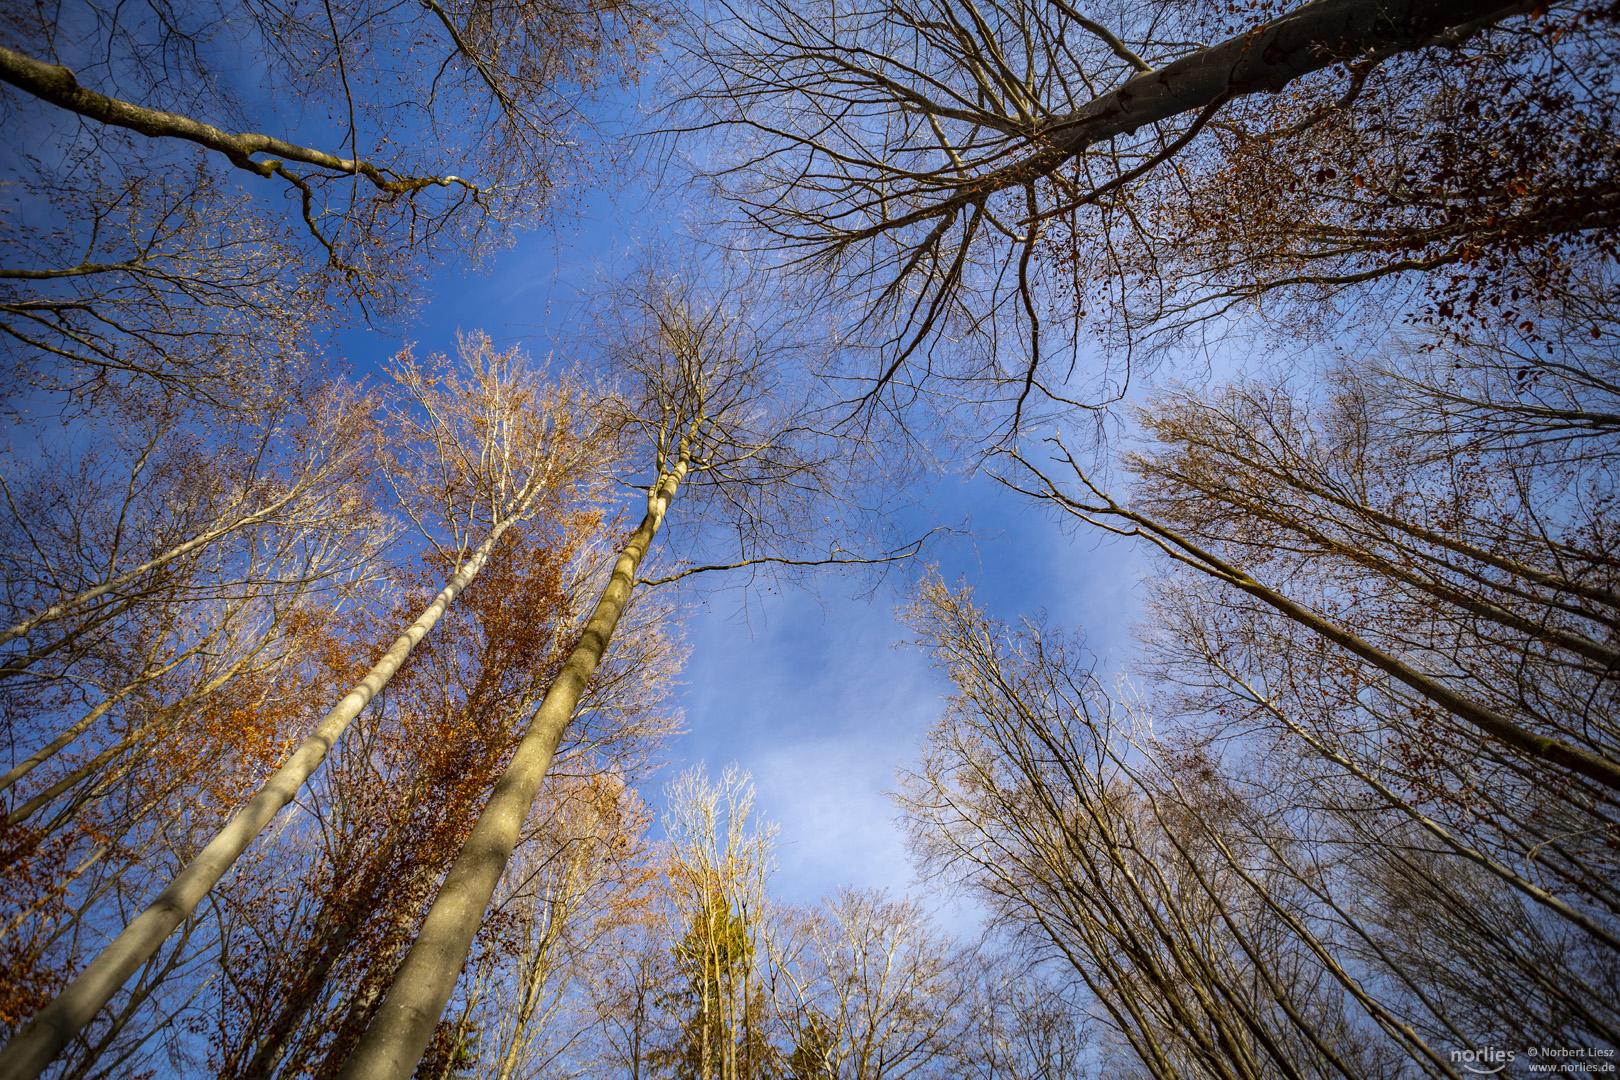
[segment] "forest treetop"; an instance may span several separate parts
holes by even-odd
[[[846,314],[849,340],[872,349],[849,393],[865,405],[903,412],[923,394],[992,404],[978,438],[1007,438],[1033,416],[1096,407],[1123,395],[1133,372],[1169,346],[1195,344],[1245,319],[1292,339],[1322,340],[1344,328],[1340,297],[1429,320],[1516,321],[1612,256],[1617,128],[1609,82],[1615,59],[1614,20],[1608,11],[1583,4],[1314,2],[1301,5],[1101,4],[1079,11],[1061,0],[890,0],[877,4],[760,2],[706,7],[674,40],[684,62],[671,65],[672,137],[719,139],[700,166],[732,209],[732,222]]]
[[[18,206],[9,222],[0,315],[25,377],[80,395],[110,381],[153,380],[189,396],[224,402],[268,370],[293,366],[330,322],[408,313],[422,300],[421,277],[449,250],[475,262],[516,229],[540,223],[614,146],[609,132],[596,129],[585,102],[635,76],[664,17],[656,3],[412,4],[159,3],[15,9],[0,28],[0,76],[8,85],[8,138],[27,147],[7,168]]]

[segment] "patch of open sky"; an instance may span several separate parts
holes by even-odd
[[[456,333],[483,329],[501,348],[519,343],[538,361],[552,355],[554,366],[569,367],[567,330],[581,319],[584,299],[594,285],[630,263],[642,248],[648,232],[640,226],[641,215],[650,213],[645,194],[638,189],[612,193],[600,189],[580,192],[575,213],[554,228],[518,232],[508,248],[491,256],[488,267],[471,267],[453,262],[443,267],[422,290],[429,296],[418,317],[394,326],[346,328],[338,337],[338,350],[357,376],[376,376],[403,344],[413,344],[419,354],[454,351]]]

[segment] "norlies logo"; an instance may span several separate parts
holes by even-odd
[[[1461,1066],[1466,1071],[1481,1075],[1497,1074],[1515,1059],[1515,1051],[1490,1047],[1477,1049],[1451,1050],[1450,1061]]]

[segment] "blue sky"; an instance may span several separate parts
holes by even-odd
[[[684,697],[689,733],[675,748],[676,758],[718,765],[735,760],[755,776],[761,810],[780,826],[776,890],[785,900],[807,902],[843,883],[906,891],[913,878],[885,791],[893,786],[896,765],[914,757],[948,690],[919,649],[902,644],[908,633],[896,615],[905,598],[896,590],[866,600],[851,596],[850,583],[826,579],[821,602],[800,591],[770,597],[745,620],[738,616],[735,596],[718,594],[687,623],[692,651]],[[980,603],[1004,620],[1045,610],[1054,622],[1086,629],[1090,645],[1100,654],[1127,648],[1138,568],[1127,545],[1071,536],[983,478],[938,484],[935,497],[943,510],[972,508],[976,537],[935,551],[943,575],[973,585]]]
[[[788,902],[809,903],[843,884],[914,892],[913,873],[887,797],[900,762],[913,759],[948,690],[918,649],[903,644],[907,634],[897,615],[907,598],[902,580],[863,599],[863,584],[829,572],[816,582],[817,596],[791,587],[769,594],[710,591],[709,583],[687,591],[685,632],[692,649],[681,694],[687,733],[672,746],[667,777],[700,762],[714,775],[734,761],[756,780],[758,810],[779,828],[775,892]],[[1091,648],[1116,668],[1129,647],[1137,584],[1146,564],[1126,543],[1063,531],[1047,514],[983,476],[935,476],[914,530],[920,536],[933,522],[968,525],[971,535],[950,538],[929,553],[946,578],[974,586],[980,603],[1004,621],[1045,611],[1054,623],[1085,630]],[[431,299],[405,334],[421,354],[452,349],[456,330],[485,329],[500,343],[523,342],[538,359],[553,350],[556,364],[568,364],[567,339],[556,334],[577,309],[580,290],[634,261],[644,241],[674,214],[634,198],[615,203],[601,196],[587,199],[583,216],[557,231],[525,234],[484,273],[445,269],[429,287]],[[356,372],[371,370],[398,348],[399,341],[369,332],[351,332],[343,345]],[[972,913],[945,906],[940,915],[959,932],[971,932]]]

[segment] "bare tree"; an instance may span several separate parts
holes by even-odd
[[[633,75],[661,19],[657,5],[552,3],[490,6],[436,1],[414,7],[331,5],[296,10],[254,3],[154,4],[108,10],[82,5],[10,16],[0,46],[0,76],[11,100],[4,139],[14,152],[11,175],[42,227],[19,227],[13,251],[24,258],[0,271],[0,321],[24,374],[77,395],[101,385],[154,380],[178,394],[225,403],[249,396],[261,370],[300,365],[311,333],[331,323],[332,305],[352,300],[370,318],[408,302],[422,261],[450,244],[475,255],[507,227],[538,220],[601,144],[583,109],[599,88]],[[333,104],[325,119],[303,105],[313,100]]]
[[[854,303],[857,342],[880,342],[883,357],[866,376],[861,401],[899,407],[932,377],[949,378],[1011,410],[1014,429],[1036,389],[1060,406],[1078,400],[1066,383],[1082,318],[1097,300],[1118,309],[1111,329],[1132,341],[1144,318],[1171,315],[1172,261],[1210,275],[1188,308],[1210,299],[1226,269],[1231,278],[1283,284],[1308,247],[1346,267],[1364,254],[1373,275],[1412,269],[1387,218],[1417,219],[1392,186],[1384,198],[1356,189],[1372,209],[1331,236],[1297,228],[1293,250],[1273,243],[1271,262],[1247,254],[1268,241],[1231,214],[1209,216],[1188,185],[1183,159],[1202,133],[1224,129],[1225,144],[1195,168],[1232,203],[1255,200],[1246,175],[1235,180],[1227,167],[1263,142],[1296,187],[1319,128],[1355,108],[1374,67],[1422,50],[1450,49],[1530,8],[1522,4],[1397,4],[1319,0],[1255,24],[1212,5],[1103,5],[1081,10],[1067,3],[888,3],[860,8],[831,0],[809,6],[774,2],[721,4],[679,38],[687,63],[676,72],[673,95],[688,108],[674,131],[721,130],[730,151],[708,166],[749,225],[834,301]],[[1549,204],[1533,209],[1527,233],[1602,235],[1609,210],[1572,215]],[[1336,170],[1327,170],[1293,199],[1338,229]],[[1466,234],[1474,250],[1492,244],[1486,198]],[[1042,368],[1053,316],[1070,356]],[[1021,362],[1007,362],[1003,325],[1029,336]],[[1393,80],[1402,93],[1427,94],[1433,71]],[[1243,248],[1242,269],[1204,235],[1221,231],[1229,249]],[[1587,141],[1606,160],[1614,143],[1604,119],[1602,136]],[[1167,252],[1166,232],[1206,242]],[[1468,202],[1439,179],[1435,203]],[[1604,201],[1604,185],[1574,182],[1585,199]],[[1602,70],[1608,53],[1599,41],[1588,69]],[[1091,387],[1104,398],[1119,392],[1118,379]],[[1401,138],[1448,121],[1414,121]],[[1255,95],[1284,93],[1285,106],[1267,106]],[[1476,54],[1490,55],[1500,39],[1487,35]],[[1465,256],[1447,250],[1435,265],[1455,265]],[[1133,300],[1123,296],[1130,277],[1143,285]],[[1391,125],[1387,109],[1365,123]],[[1590,24],[1566,11],[1570,27]]]
[[[1064,993],[1061,984],[1014,953],[991,953],[981,945],[969,998],[955,1002],[953,1008],[969,1011],[967,1032],[954,1052],[955,1065],[964,1075],[987,1078],[1009,1075],[1037,1080],[1081,1080],[1088,1075],[1092,1031],[1083,1012]]]
[[[1353,934],[1337,942],[1336,955],[1432,1044],[1459,1047],[1532,1045],[1612,1039],[1617,1028],[1607,967],[1617,945],[1613,896],[1588,893],[1579,882],[1605,876],[1606,855],[1587,845],[1613,826],[1564,804],[1558,790],[1513,790],[1500,783],[1471,800],[1460,791],[1442,795],[1433,778],[1449,770],[1445,731],[1417,716],[1364,706],[1349,693],[1354,666],[1287,634],[1228,608],[1194,581],[1164,589],[1155,606],[1161,627],[1151,647],[1166,706],[1194,718],[1203,740],[1270,743],[1277,750],[1267,758],[1228,756],[1225,774],[1254,798],[1274,806],[1312,806],[1311,816],[1295,815],[1291,831],[1307,843],[1286,867],[1297,885],[1333,908]],[[1485,991],[1460,970],[1493,970],[1498,984],[1517,987],[1511,999]]]
[[[787,1062],[792,1075],[803,1080],[895,1080],[928,1074],[963,1055],[968,1033],[976,1018],[966,1007],[972,999],[973,958],[934,929],[923,907],[915,901],[889,901],[880,893],[847,889],[831,897],[823,906],[789,914],[771,936],[771,977],[790,1050]]]
[[[251,545],[251,537],[308,532],[318,523],[365,516],[359,498],[371,435],[370,401],[339,385],[316,390],[293,387],[281,405],[246,418],[181,409],[139,396],[125,402],[104,424],[90,427],[100,445],[73,455],[46,450],[30,463],[25,453],[14,456],[12,476],[0,476],[7,507],[6,629],[0,630],[0,678],[48,680],[90,642],[137,616],[150,599],[167,596],[186,602],[210,600],[256,584],[254,575],[232,578],[232,562],[219,554]],[[214,570],[194,582],[200,567],[212,564]]]
[[[665,1027],[659,1003],[673,985],[672,955],[653,915],[622,930],[604,963],[589,984],[593,1050],[589,1060],[595,1068],[608,1069],[631,1080],[639,1080],[650,1073],[649,1059],[655,1049],[673,1036]]]
[[[1165,712],[1152,727],[1119,725],[1095,681],[1036,630],[1001,645],[998,630],[962,600],[931,591],[925,630],[957,673],[962,712],[908,798],[921,824],[958,821],[963,839],[919,841],[941,866],[987,867],[990,851],[1031,853],[1016,872],[976,880],[1032,912],[1046,934],[1096,934],[1100,904],[1166,871],[1132,867],[1134,853],[1164,842],[1226,929],[1188,955],[1240,946],[1247,963],[1281,955],[1265,935],[1282,932],[1299,959],[1265,977],[1273,989],[1304,972],[1343,1000],[1295,1030],[1314,1041],[1335,1015],[1364,1017],[1384,1033],[1354,1037],[1373,1057],[1331,1064],[1353,1074],[1394,1051],[1433,1075],[1453,1074],[1463,1048],[1613,1039],[1611,959],[1620,943],[1611,851],[1615,830],[1613,468],[1613,339],[1600,322],[1574,322],[1551,352],[1524,327],[1416,342],[1354,366],[1329,368],[1315,391],[1297,379],[1252,379],[1200,392],[1167,387],[1139,413],[1150,442],[1124,459],[1140,482],[1129,505],[1107,495],[1066,450],[1057,459],[1073,478],[1065,487],[1018,454],[1027,492],[1100,527],[1151,541],[1181,572],[1157,580],[1148,640]],[[1081,799],[1110,856],[1091,874],[1087,914],[1049,884],[1059,857],[1091,834],[1068,823],[1070,799]],[[1140,964],[1129,921],[1087,940],[1088,957],[1117,951]],[[1464,961],[1521,990],[1510,1002],[1479,991],[1454,973]],[[1049,787],[1051,834],[1016,824],[1037,783]],[[972,762],[1008,754],[1007,778]],[[1174,1074],[1189,1067],[1172,1053],[1154,1068]],[[1133,1036],[1133,1056],[1159,1052]],[[1157,976],[1158,994],[1183,991]],[[1175,1029],[1197,1027],[1182,1008]]]
[[[648,1060],[682,1080],[756,1080],[769,1075],[775,1053],[769,1039],[765,992],[769,952],[765,944],[769,876],[774,870],[774,828],[754,813],[752,778],[732,765],[714,783],[695,767],[665,789],[670,808],[663,822],[669,845],[665,875],[669,892],[664,936],[673,946],[672,989],[661,1003],[670,1020],[670,1041],[653,1048]]]

